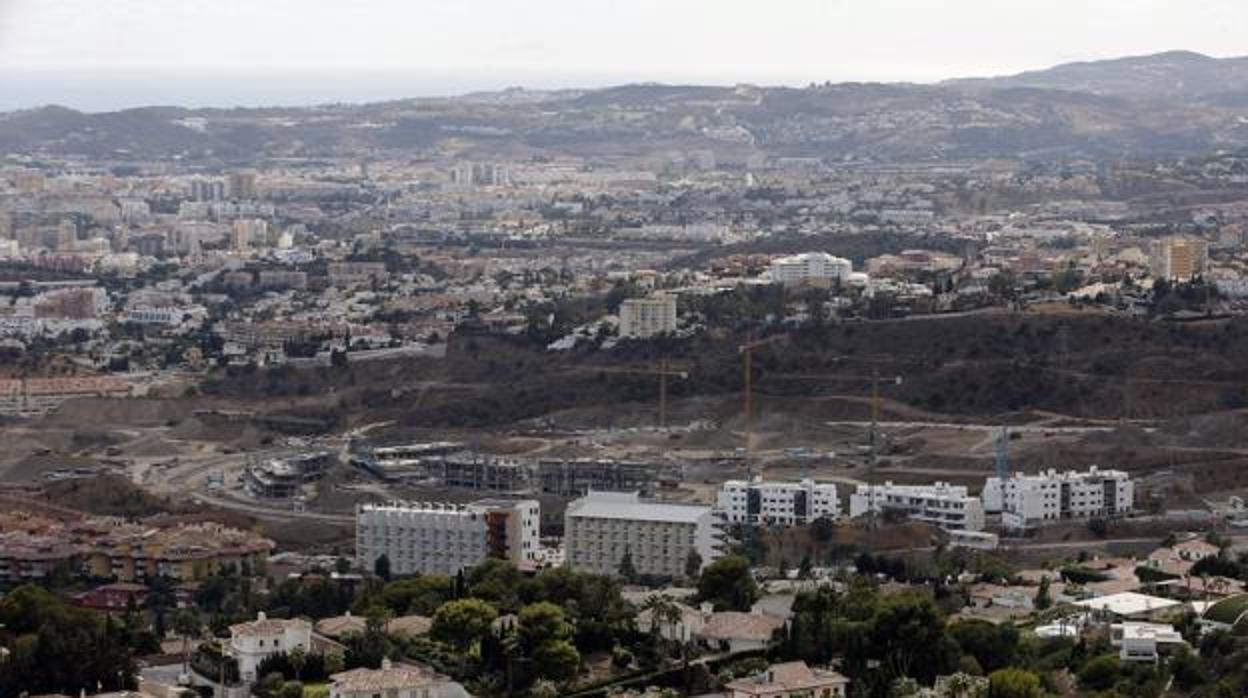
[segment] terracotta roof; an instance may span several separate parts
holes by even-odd
[[[772,616],[738,612],[722,612],[710,614],[705,624],[699,635],[710,640],[740,640],[769,641],[776,630],[784,625],[784,620]]]
[[[450,679],[425,669],[403,665],[373,669],[361,668],[333,675],[331,679],[336,690],[343,692],[382,692],[392,690],[403,690],[448,683]]]
[[[752,694],[804,691],[837,684],[848,684],[848,679],[837,672],[811,669],[802,661],[771,665],[765,673],[732,681],[725,686],[730,691],[739,691]]]
[[[308,621],[300,619],[270,619],[262,617],[257,620],[233,625],[229,627],[231,635],[242,636],[275,635],[284,633],[287,627],[296,627],[305,626],[310,630],[312,625]]]
[[[393,635],[404,635],[413,636],[426,635],[431,631],[433,620],[429,617],[417,615],[411,615],[394,618],[387,625],[387,632]]]

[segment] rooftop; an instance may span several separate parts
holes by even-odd
[[[711,508],[703,506],[640,501],[639,493],[624,493],[590,492],[587,496],[572,502],[567,509],[567,514],[574,517],[667,522],[694,524],[712,512]]]

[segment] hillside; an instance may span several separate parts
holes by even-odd
[[[1224,95],[1248,92],[1248,57],[1217,59],[1197,53],[1184,51],[1172,51],[1158,54],[1099,61],[1069,63],[1048,69],[995,78],[954,80],[944,83],[949,86],[995,89],[1025,87],[1119,96],[1148,101],[1219,98]]]
[[[816,157],[832,160],[898,161],[1015,158],[1042,160],[1096,159],[1201,153],[1219,149],[1248,147],[1248,59],[1212,59],[1197,54],[1171,53],[1148,57],[1075,64],[1004,78],[952,81],[938,85],[844,83],[816,85],[807,88],[636,84],[594,90],[532,91],[516,89],[451,98],[403,100],[363,105],[329,105],[307,108],[213,109],[144,108],[92,115],[54,106],[0,115],[0,150],[122,160],[175,157],[208,165],[264,158],[350,156],[361,151],[405,153],[452,147],[466,157],[555,156],[667,157],[674,150],[710,150],[724,163],[741,163],[753,155]]]

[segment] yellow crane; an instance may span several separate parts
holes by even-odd
[[[747,469],[749,468],[753,444],[752,384],[752,358],[754,351],[779,343],[787,339],[787,335],[780,334],[769,337],[748,342],[738,347],[738,352],[743,358],[744,383],[743,402],[743,410],[745,422],[745,454]]]
[[[660,359],[658,366],[653,368],[628,368],[606,367],[588,369],[596,372],[629,375],[650,375],[657,376],[659,380],[659,395],[658,426],[665,429],[667,425],[667,406],[668,378],[688,379],[689,375],[687,371],[672,368],[668,359]]]

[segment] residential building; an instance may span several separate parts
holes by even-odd
[[[1161,656],[1187,644],[1181,633],[1169,624],[1126,622],[1111,625],[1110,644],[1120,650],[1120,659],[1124,661],[1138,661],[1157,662]]]
[[[380,669],[360,668],[332,675],[329,690],[330,698],[426,698],[471,698],[462,685],[449,678],[426,669],[411,666],[394,664],[388,659],[383,659]]]
[[[220,180],[198,178],[191,181],[191,198],[196,201],[202,202],[213,201],[220,201],[225,199],[225,183]]]
[[[675,613],[670,617],[660,616],[656,621],[654,608],[645,608],[637,615],[637,628],[643,632],[651,632],[653,628],[661,637],[675,642],[700,644],[714,651],[724,651],[732,653],[765,650],[771,645],[776,632],[785,626],[786,618],[752,610],[748,612],[727,611],[715,612],[711,603],[704,603],[696,608],[674,600],[669,603]]]
[[[805,478],[797,482],[763,481],[761,477],[756,477],[749,481],[734,480],[724,483],[718,495],[716,511],[727,523],[750,525],[804,525],[820,518],[836,519],[840,512],[836,486],[832,484],[817,484],[813,479]]]
[[[984,509],[989,512],[1000,512],[1004,529],[1023,530],[1067,519],[1123,516],[1132,512],[1134,504],[1134,486],[1128,473],[1117,470],[1102,470],[1093,465],[1089,470],[1059,472],[1052,469],[1032,475],[1017,473],[1008,478],[991,477],[987,479],[982,493]]]
[[[759,675],[740,678],[725,684],[726,698],[844,698],[848,693],[849,679],[835,671],[811,668],[803,661],[769,665],[767,670]]]
[[[504,559],[519,567],[536,566],[540,544],[540,507],[536,500],[485,499],[464,506],[441,503],[401,503],[360,505],[356,514],[356,560],[361,569],[372,569],[379,557],[386,556],[394,574],[422,574],[437,573],[453,575],[465,568],[476,566],[490,558]]]
[[[240,679],[249,684],[258,680],[257,669],[264,660],[273,655],[288,653],[298,648],[307,653],[312,650],[312,623],[302,619],[269,619],[264,612],[260,612],[255,620],[230,626],[229,654],[237,660]]]
[[[981,531],[984,526],[984,509],[979,499],[969,495],[966,487],[939,482],[932,485],[896,485],[890,482],[880,485],[859,485],[850,499],[850,516],[856,518],[870,512],[878,513],[895,512],[914,520],[925,522],[949,531]]]
[[[789,286],[807,285],[829,287],[847,279],[853,271],[852,261],[825,253],[804,253],[775,259],[770,263],[770,277],[773,282]]]
[[[1153,242],[1151,262],[1153,276],[1158,279],[1170,281],[1187,282],[1203,274],[1208,264],[1208,243],[1203,240],[1184,238],[1167,238]]]
[[[662,294],[643,299],[628,299],[622,302],[619,311],[619,334],[620,338],[642,339],[676,331],[677,325],[677,301],[674,295]]]
[[[226,181],[226,192],[231,200],[253,200],[257,198],[257,176],[255,172],[241,171],[228,174]]]
[[[268,244],[268,222],[262,219],[238,219],[233,222],[231,232],[231,247],[237,251],[243,251],[251,246]]]
[[[336,287],[344,287],[368,285],[375,281],[384,281],[388,279],[389,275],[383,262],[333,262],[328,265],[328,275],[330,284]]]
[[[689,552],[696,552],[704,566],[720,555],[716,515],[710,507],[642,501],[636,492],[623,493],[591,491],[586,496],[569,503],[565,515],[565,549],[568,565],[575,570],[604,575],[617,575],[626,553],[639,574],[669,577],[683,577]]]
[[[262,569],[274,543],[254,533],[210,523],[164,527],[91,518],[70,522],[63,522],[22,512],[0,514],[0,583],[20,583],[48,578],[56,569],[68,569],[84,577],[122,582],[142,582],[161,576],[177,581],[187,582],[199,580],[225,567]]]

